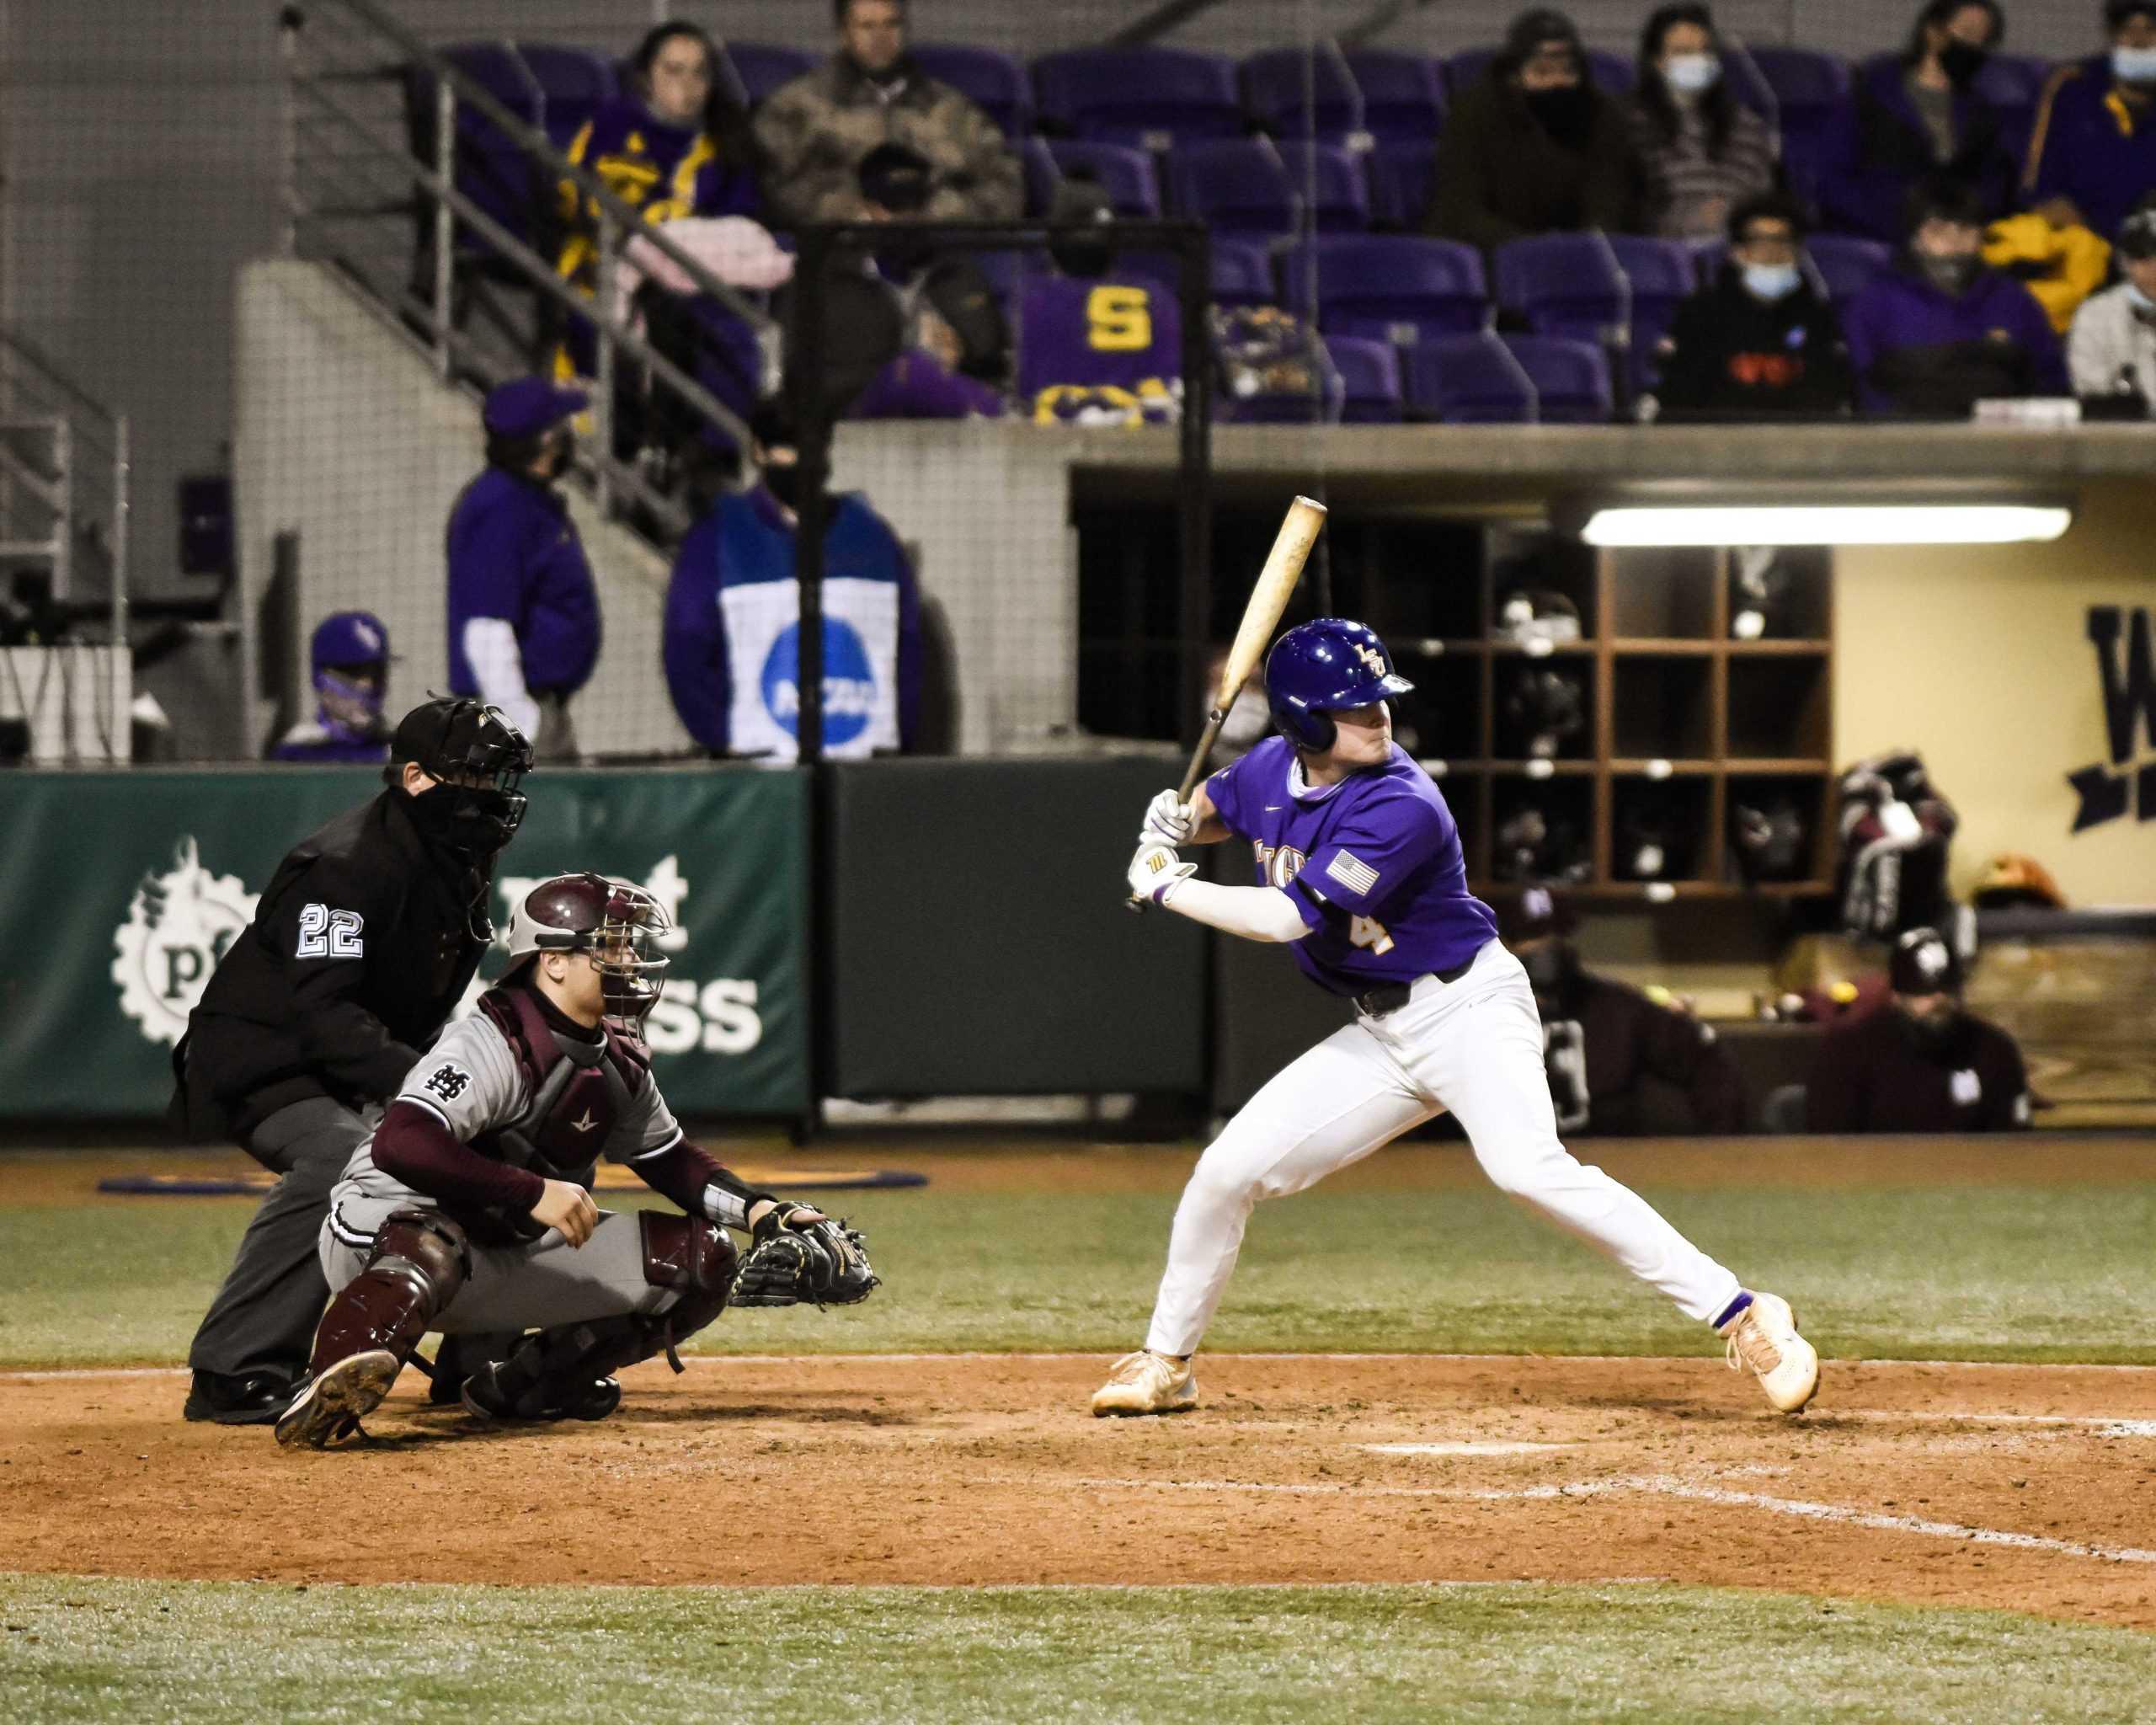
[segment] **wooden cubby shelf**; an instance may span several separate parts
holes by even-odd
[[[1801,549],[1781,553],[1764,569],[1758,553],[1698,549],[1594,549],[1509,525],[1482,529],[1480,565],[1443,583],[1394,574],[1364,589],[1366,608],[1418,689],[1401,703],[1400,723],[1454,809],[1476,889],[1502,895],[1520,886],[1515,814],[1533,809],[1563,836],[1580,893],[1646,902],[1748,894],[1785,898],[1829,889],[1833,603],[1831,553]],[[1803,822],[1806,846],[1790,879],[1745,880],[1731,832],[1741,806],[1777,814],[1786,806]],[[1505,600],[1517,593],[1559,596],[1579,617],[1579,638],[1538,647],[1494,635]],[[1531,683],[1540,669],[1555,672],[1564,686]]]

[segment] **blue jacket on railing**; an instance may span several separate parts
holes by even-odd
[[[766,489],[724,496],[688,531],[677,553],[665,602],[663,654],[670,691],[681,721],[698,743],[717,753],[791,760],[797,755],[798,586],[794,575],[796,526]],[[823,590],[825,753],[841,759],[900,750],[911,746],[920,707],[921,646],[918,585],[895,532],[858,494],[830,499]]]

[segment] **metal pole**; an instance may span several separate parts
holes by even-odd
[[[54,510],[52,550],[53,597],[62,601],[72,597],[74,478],[72,420],[63,413],[55,418],[52,426],[54,457],[59,481]]]
[[[598,213],[598,251],[594,309],[600,314],[590,320],[597,340],[596,382],[592,408],[596,445],[595,466],[600,510],[603,515],[611,512],[611,487],[609,474],[615,451],[613,429],[616,357],[612,333],[612,317],[619,238],[612,215],[602,208]]]
[[[112,579],[109,676],[113,752],[115,761],[123,765],[131,761],[131,654],[128,640],[131,457],[130,420],[123,414],[115,419],[114,502],[111,547]],[[130,664],[129,690],[123,691],[120,666]]]
[[[1210,235],[1201,229],[1181,250],[1179,289],[1184,397],[1179,430],[1179,534],[1183,557],[1180,612],[1182,740],[1186,747],[1194,747],[1203,725],[1207,703],[1205,683],[1211,631],[1210,533],[1210,401],[1211,355],[1207,312],[1210,291]]]
[[[448,79],[436,77],[436,171],[440,179],[434,221],[434,312],[437,375],[446,383],[453,371],[451,334],[453,276],[454,216],[447,194],[454,184],[456,110],[456,94]]]
[[[834,909],[823,886],[824,844],[834,825],[825,806],[827,773],[823,763],[823,591],[831,426],[825,407],[825,310],[820,288],[830,277],[833,245],[829,232],[812,226],[799,232],[790,354],[785,378],[799,458],[795,569],[798,601],[797,623],[797,753],[807,780],[803,841],[808,911],[804,970],[808,980],[810,1010],[806,1106],[794,1129],[797,1140],[803,1142],[820,1131],[835,1070],[836,991],[832,960]]]
[[[286,6],[280,14],[280,33],[286,75],[281,91],[280,130],[281,133],[280,190],[283,205],[282,252],[288,257],[296,255],[298,220],[301,201],[298,183],[299,131],[296,88],[300,75],[299,56],[305,14],[296,6]]]

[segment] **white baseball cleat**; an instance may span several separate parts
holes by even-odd
[[[1197,1404],[1197,1389],[1190,1362],[1141,1349],[1117,1360],[1106,1383],[1091,1397],[1091,1407],[1095,1416],[1159,1414],[1187,1411]]]
[[[1815,1397],[1818,1384],[1818,1359],[1816,1348],[1798,1333],[1792,1309],[1785,1299],[1770,1294],[1755,1293],[1746,1308],[1718,1331],[1727,1341],[1726,1359],[1731,1370],[1748,1369],[1756,1375],[1773,1407],[1784,1413],[1800,1412]]]
[[[400,1370],[401,1361],[390,1351],[377,1349],[360,1353],[334,1364],[309,1382],[275,1423],[275,1439],[280,1446],[321,1448],[359,1429],[359,1420],[383,1401]]]

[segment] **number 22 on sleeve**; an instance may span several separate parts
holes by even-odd
[[[1384,926],[1373,917],[1358,915],[1352,917],[1350,922],[1350,937],[1352,943],[1357,947],[1369,948],[1374,955],[1381,956],[1393,950],[1395,943]]]

